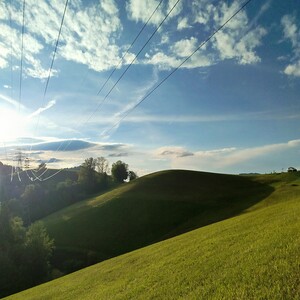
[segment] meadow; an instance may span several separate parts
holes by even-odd
[[[154,243],[203,226],[231,217],[252,206],[272,192],[272,187],[248,177],[199,172],[174,170],[156,173],[140,178],[102,195],[91,198],[68,207],[44,219],[44,224],[50,236],[55,239],[56,249],[53,259],[54,266],[64,272],[70,272],[83,267]]]
[[[12,296],[7,299],[300,299],[300,254],[299,250],[300,240],[300,174],[283,174],[262,175],[249,177],[236,176],[240,179],[240,190],[232,194],[245,203],[238,212],[235,208],[233,217],[223,218],[200,228],[108,260],[39,286]],[[196,225],[198,216],[178,226],[183,230]],[[243,184],[251,184],[248,196],[242,197]],[[110,201],[108,196],[101,204],[95,199],[90,201],[88,205],[101,205]],[[218,192],[217,184],[211,192],[217,202]],[[134,187],[122,186],[127,192]],[[259,194],[254,202],[254,190]],[[220,188],[229,189],[228,183]],[[146,179],[144,188],[149,184]],[[81,203],[85,210],[86,203]],[[204,178],[206,173],[200,173]],[[223,201],[230,202],[229,198]],[[62,213],[61,218],[67,215]],[[224,175],[227,180],[232,180]],[[167,184],[167,178],[163,186]],[[47,221],[51,221],[52,215]]]

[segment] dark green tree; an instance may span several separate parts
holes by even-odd
[[[54,245],[52,241],[48,236],[43,226],[39,223],[31,225],[26,232],[22,220],[18,217],[12,217],[6,206],[2,205],[0,209],[0,293],[0,297],[2,297],[43,282],[47,278],[49,270],[49,259],[52,253]]]
[[[137,175],[134,171],[130,171],[128,172],[129,176],[128,174],[129,178],[129,181],[131,181],[139,177]]]
[[[90,158],[86,159],[84,163],[81,165],[79,173],[78,181],[86,191],[90,191],[90,192],[94,191],[94,190],[96,186],[96,174],[95,169],[96,163],[93,157]]]
[[[107,174],[109,169],[109,164],[107,160],[103,157],[97,157],[95,160],[95,168],[98,173],[103,174]]]
[[[49,261],[53,251],[54,247],[54,240],[50,239],[44,227],[41,222],[36,222],[30,226],[26,233],[24,244],[25,248],[25,260],[27,273],[30,274],[28,282],[29,286],[37,284],[41,281],[41,278],[46,278],[49,273],[50,268]]]
[[[116,181],[120,183],[123,183],[128,177],[128,164],[125,163],[119,160],[119,161],[116,162],[112,164],[112,167],[111,172],[114,179]]]

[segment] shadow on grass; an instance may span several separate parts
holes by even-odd
[[[57,249],[53,258],[56,267],[65,272],[69,272],[90,264],[134,250],[197,228],[221,221],[237,215],[264,199],[275,190],[267,184],[257,182],[251,177],[184,171],[166,171],[146,176],[133,182],[131,188],[118,197],[99,206],[92,208],[61,224],[57,222],[56,227],[48,228],[50,234],[56,239]],[[67,259],[76,267],[70,266],[64,267]],[[90,249],[82,252],[78,249]]]

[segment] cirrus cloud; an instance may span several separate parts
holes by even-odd
[[[293,76],[300,77],[300,31],[297,25],[296,21],[296,17],[292,15],[284,15],[281,20],[281,23],[283,30],[284,39],[289,41],[290,42],[292,46],[293,56],[291,61],[285,68],[283,72],[287,75]]]

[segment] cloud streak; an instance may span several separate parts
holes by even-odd
[[[292,60],[285,68],[283,72],[287,75],[291,76],[300,77],[300,30],[297,26],[296,19],[296,17],[292,15],[284,15],[281,20],[281,23],[283,30],[284,39],[289,41],[290,42],[292,46],[293,56]]]
[[[272,166],[277,166],[281,163],[284,164],[284,161],[280,162],[275,161],[274,154],[286,153],[287,157],[292,150],[294,154],[300,152],[300,139],[296,140],[292,140],[285,143],[272,144],[263,146],[239,149],[234,147],[228,148],[208,150],[203,151],[203,150],[193,152],[181,147],[165,147],[155,150],[153,154],[154,157],[170,161],[172,168],[187,168],[196,170],[200,170],[224,172],[235,169],[241,171],[245,168],[251,168],[250,165],[252,165],[252,169],[257,171],[259,168],[256,163],[248,165],[250,163],[268,157],[268,159],[272,161]],[[190,155],[183,155],[187,153]],[[272,154],[274,158],[272,160]]]
[[[38,108],[37,110],[30,114],[27,118],[30,119],[36,116],[41,114],[43,112],[51,108],[56,104],[56,100],[52,100],[50,101],[43,107]]]
[[[20,108],[24,109],[26,107],[18,102],[20,101],[17,101],[5,95],[1,94],[0,95],[0,100],[2,100],[7,103],[15,107],[16,108],[18,108],[20,105]]]

